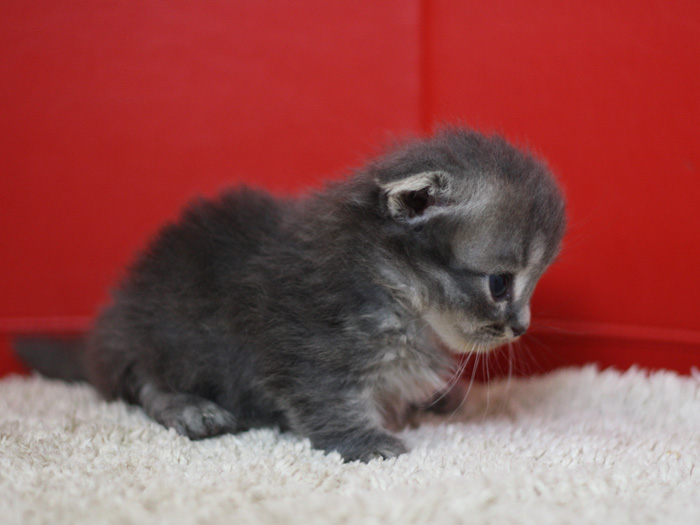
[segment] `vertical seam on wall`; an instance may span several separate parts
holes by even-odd
[[[431,22],[431,0],[419,0],[419,55],[419,69],[418,73],[419,77],[419,122],[421,130],[425,135],[431,131],[431,122],[430,101],[432,97],[432,88],[429,75],[432,68],[431,59],[431,54],[432,50],[431,45],[432,41]]]

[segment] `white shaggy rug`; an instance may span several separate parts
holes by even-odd
[[[365,523],[369,524],[454,523],[700,523],[700,374],[682,378],[671,373],[646,374],[636,369],[623,374],[591,368],[562,370],[544,377],[474,386],[462,410],[451,418],[430,418],[419,428],[401,433],[413,452],[395,459],[364,464],[342,464],[339,456],[311,450],[307,441],[268,428],[194,443],[156,425],[131,406],[100,401],[88,386],[71,386],[38,378],[11,377],[0,381],[0,521],[4,523],[90,524],[101,523],[304,524]]]

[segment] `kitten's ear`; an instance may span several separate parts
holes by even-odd
[[[426,218],[432,214],[434,208],[445,204],[445,197],[449,179],[447,173],[440,171],[432,171],[417,174],[381,185],[385,198],[386,209],[391,217],[401,220],[413,221]]]

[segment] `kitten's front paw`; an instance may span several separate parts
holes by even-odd
[[[393,442],[389,442],[389,441],[371,449],[363,452],[356,457],[351,459],[345,459],[348,461],[358,460],[364,463],[367,463],[375,459],[391,459],[409,451],[406,446],[398,438],[393,438]]]
[[[173,428],[180,434],[195,440],[235,432],[236,428],[236,420],[230,412],[217,404],[208,400],[184,394],[178,394],[173,396],[169,403],[158,415],[157,419],[167,427]]]
[[[346,462],[356,461],[358,460],[365,463],[375,459],[389,459],[400,455],[409,451],[401,440],[388,434],[379,432],[373,432],[373,433],[361,436],[356,439],[351,438],[347,439],[338,447],[323,447],[327,450],[337,450]]]

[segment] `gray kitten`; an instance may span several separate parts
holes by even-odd
[[[537,281],[558,251],[565,224],[563,199],[556,183],[543,164],[498,138],[452,127],[428,139],[407,143],[322,191],[299,200],[281,200],[245,187],[189,206],[177,223],[165,226],[129,270],[109,306],[101,313],[75,366],[108,399],[120,398],[140,406],[155,420],[194,440],[271,424],[294,431],[325,451],[338,451],[346,461],[393,457],[407,451],[403,443],[385,429],[399,425],[407,413],[445,388],[454,371],[454,355],[486,351],[517,338],[527,330],[530,320],[529,302]],[[46,372],[41,357],[25,352],[25,359]]]

